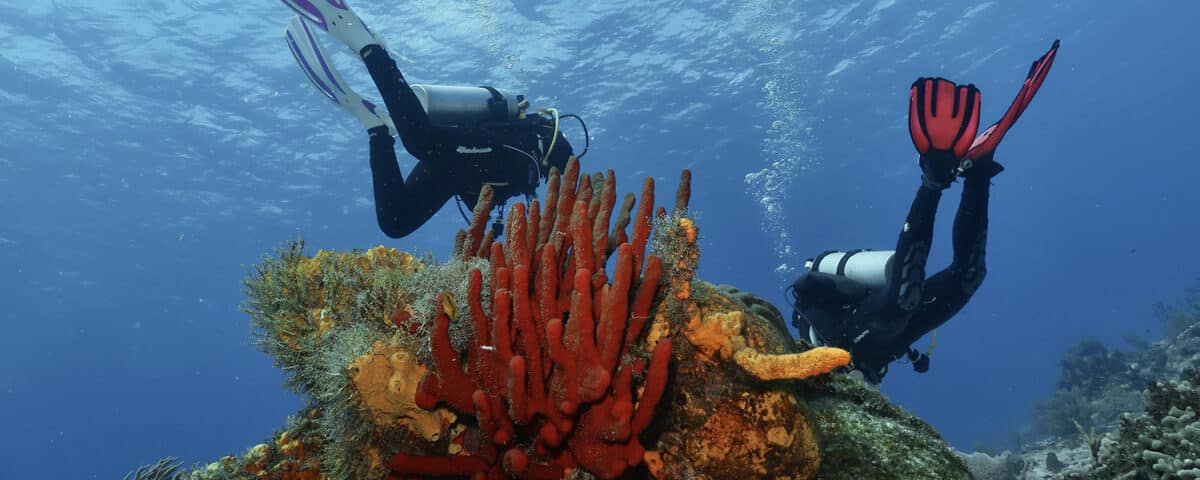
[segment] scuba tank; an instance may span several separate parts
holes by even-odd
[[[543,164],[548,158],[559,132],[559,118],[575,118],[583,128],[585,144],[583,151],[575,157],[581,159],[590,149],[590,138],[587,127],[582,118],[575,114],[560,115],[555,108],[540,109],[535,112],[529,112],[530,103],[523,94],[509,95],[488,85],[478,87],[411,84],[410,87],[433,125],[452,127],[464,127],[484,122],[513,123],[524,121],[540,122],[553,127],[549,145],[545,147],[547,155],[542,160]]]
[[[492,87],[474,87],[413,84],[411,88],[432,123],[441,126],[457,126],[487,121],[505,122],[518,120],[524,117],[525,109],[529,106],[524,96],[519,94],[513,98]]]
[[[554,108],[539,109],[535,112],[528,112],[530,104],[523,94],[509,95],[491,86],[457,86],[409,84],[432,125],[470,130],[481,128],[485,130],[524,129],[535,134],[537,145],[533,152],[507,144],[496,147],[509,149],[529,157],[530,165],[527,196],[532,195],[539,183],[543,169],[549,169],[550,160],[560,136],[560,118],[573,117],[580,122],[585,138],[585,148],[576,158],[582,158],[590,146],[586,125],[578,115],[572,114],[562,115]],[[497,213],[496,220],[492,227],[495,238],[503,233],[502,201],[496,208]],[[470,224],[460,196],[458,204],[460,212],[466,222]],[[490,148],[477,153],[492,152]]]
[[[814,258],[806,260],[805,268],[812,272],[816,272],[845,277],[860,283],[868,287],[876,288],[886,286],[889,273],[895,251],[852,250],[847,252],[839,251],[827,251]]]

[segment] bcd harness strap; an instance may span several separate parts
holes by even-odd
[[[507,120],[508,108],[508,103],[504,96],[496,89],[490,86],[480,86],[480,88],[486,89],[491,95],[488,101],[488,108],[494,121],[503,121]]]
[[[828,255],[837,252],[834,250],[828,250],[821,253],[809,261],[812,261],[812,266],[809,271],[820,271],[816,269],[818,269],[821,262]]]
[[[855,249],[847,252],[843,255],[839,261],[836,271],[836,275],[845,276],[845,268],[850,258],[854,255],[865,250],[861,249]]]

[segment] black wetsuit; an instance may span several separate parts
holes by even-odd
[[[497,206],[515,195],[533,196],[540,178],[546,178],[552,165],[562,170],[573,152],[570,145],[560,131],[548,162],[541,162],[553,132],[553,125],[536,116],[520,121],[495,121],[456,126],[433,125],[418,99],[385,49],[377,45],[367,45],[360,54],[381,95],[405,149],[419,161],[406,180],[400,170],[391,136],[386,125],[370,129],[370,158],[378,223],[384,234],[394,238],[404,237],[419,228],[451,198],[457,194],[472,209],[484,184],[493,185]]]
[[[962,309],[982,283],[986,274],[985,258],[990,180],[1002,168],[988,158],[988,169],[980,168],[964,179],[962,196],[953,227],[953,261],[947,268],[926,279],[925,266],[932,240],[934,220],[942,189],[924,184],[918,190],[897,243],[885,287],[872,289],[844,277],[821,273],[806,273],[794,282],[791,289],[794,303],[793,324],[807,337],[811,325],[822,343],[851,351],[855,369],[862,371],[869,382],[878,383],[886,372],[889,363],[908,354],[920,372],[927,368],[928,358],[911,349],[911,344],[945,322]]]

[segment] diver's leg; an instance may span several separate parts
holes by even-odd
[[[888,285],[886,289],[889,307],[909,313],[918,306],[924,286],[926,263],[931,246],[936,212],[942,193],[941,189],[922,185],[915,196],[901,233],[898,239],[892,269],[889,273]]]
[[[428,162],[419,161],[406,181],[399,168],[394,148],[394,141],[385,126],[369,130],[370,138],[370,153],[377,220],[382,231],[391,238],[401,238],[411,233],[421,226],[448,201],[453,194],[446,173],[432,168]]]
[[[933,330],[939,327],[955,315],[964,307],[973,294],[963,291],[961,276],[950,267],[943,270],[930,277],[926,283],[924,301],[921,305],[911,316],[904,330],[898,336],[894,344],[900,346],[909,346]]]
[[[994,169],[986,172],[981,171],[979,175],[966,176],[963,183],[963,190],[953,229],[953,245],[954,255],[951,267],[960,275],[962,289],[968,296],[974,293],[982,283],[986,274],[985,260],[991,179],[1000,169]]]
[[[334,66],[322,43],[311,25],[293,16],[285,32],[285,39],[297,63],[316,91],[340,109],[356,117],[367,131],[379,126],[390,126],[390,120],[370,102],[353,90]]]
[[[377,44],[370,44],[363,48],[360,53],[371,77],[379,91],[405,148],[413,156],[424,161],[436,160],[437,156],[437,144],[432,126],[427,114],[395,63],[384,48]]]
[[[906,221],[898,238],[886,287],[875,292],[866,299],[856,314],[864,320],[864,326],[882,335],[898,333],[904,326],[906,317],[919,306],[925,284],[925,266],[931,246],[935,216],[943,190],[922,184],[918,189],[907,216]]]
[[[910,344],[947,321],[962,309],[981,285],[986,275],[986,264],[985,260],[991,175],[978,175],[965,177],[961,202],[956,215],[953,231],[953,242],[954,256],[951,265],[929,278],[925,286],[924,300],[919,310],[911,319],[900,341]]]
[[[921,304],[921,297],[925,287],[925,266],[932,238],[934,220],[942,192],[942,188],[924,184],[918,190],[906,218],[906,222],[899,236],[886,287],[873,292],[851,310],[848,333],[855,368],[864,372],[869,381],[876,384],[886,372],[889,363],[903,354],[905,350],[895,340],[905,332],[911,317]]]

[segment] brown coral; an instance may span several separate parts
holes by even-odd
[[[308,454],[319,445],[319,440],[315,438],[302,439],[294,437],[290,431],[282,431],[273,442],[260,444],[253,447],[240,459],[233,457],[223,457],[219,463],[209,467],[210,470],[218,465],[241,464],[240,471],[235,478],[273,479],[284,480],[324,480],[319,462]]]
[[[289,266],[290,274],[307,286],[302,292],[283,291],[284,296],[295,296],[307,308],[302,312],[293,312],[286,321],[277,323],[275,334],[285,344],[294,349],[302,348],[298,336],[311,335],[318,341],[335,327],[337,315],[350,309],[354,300],[354,291],[338,283],[325,281],[329,274],[365,276],[377,270],[394,270],[415,271],[422,267],[410,254],[392,248],[378,246],[363,252],[337,252],[321,250],[311,257],[300,257],[295,264]]]

